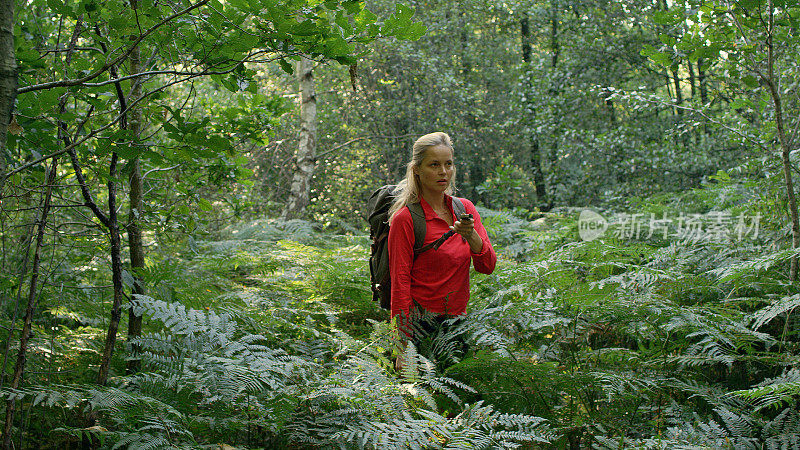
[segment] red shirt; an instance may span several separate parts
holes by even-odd
[[[478,272],[489,274],[495,269],[496,255],[474,205],[466,199],[462,199],[466,212],[474,216],[474,228],[483,242],[481,253],[472,253],[466,240],[456,233],[437,249],[431,249],[418,255],[415,260],[413,253],[414,239],[413,223],[410,211],[406,208],[401,209],[395,216],[390,227],[388,239],[391,285],[391,312],[392,318],[402,311],[407,315],[413,300],[428,311],[453,315],[464,314],[470,293],[469,280],[469,271],[471,261]],[[433,242],[449,230],[449,225],[435,213],[425,200],[421,198],[421,203],[425,216],[427,230],[423,245]],[[455,222],[451,196],[445,196],[445,201]]]

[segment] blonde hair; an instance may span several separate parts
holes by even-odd
[[[450,136],[443,132],[434,132],[422,136],[413,143],[411,159],[407,165],[406,176],[398,185],[396,192],[396,197],[394,202],[390,208],[388,213],[390,225],[397,213],[409,204],[420,202],[420,194],[421,190],[418,177],[414,172],[414,168],[419,167],[423,160],[428,149],[439,146],[444,146],[450,149],[454,153],[453,147]],[[446,194],[451,195],[455,192],[455,165],[454,172],[445,191]]]

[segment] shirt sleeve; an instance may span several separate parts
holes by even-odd
[[[413,253],[414,237],[413,223],[410,211],[406,208],[402,208],[395,216],[390,227],[388,239],[389,261],[389,266],[391,282],[391,316],[394,317],[399,314],[404,318],[409,317],[411,302],[411,271],[414,257]],[[398,326],[405,331],[405,321],[398,320]]]
[[[491,274],[495,268],[497,259],[496,255],[489,238],[487,232],[482,224],[480,217],[474,205],[467,199],[463,200],[465,206],[465,210],[473,215],[475,221],[474,228],[483,242],[481,251],[478,253],[471,253],[474,267],[478,272],[486,274]]]

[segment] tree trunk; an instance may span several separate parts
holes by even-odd
[[[675,89],[676,99],[676,105],[678,106],[682,105],[683,101],[683,96],[681,86],[680,79],[678,71],[679,70],[679,66],[672,70],[672,76]],[[678,116],[682,116],[683,112],[682,108],[677,107],[676,110]]]
[[[20,345],[10,386],[11,390],[18,389],[21,383],[23,373],[26,363],[26,353],[31,334],[32,320],[37,298],[36,294],[39,275],[41,255],[47,218],[49,212],[52,195],[52,189],[57,171],[58,157],[54,157],[51,167],[47,175],[45,194],[39,220],[33,260],[32,272],[29,287],[26,311],[23,321],[23,326],[20,337]],[[6,416],[2,435],[3,439],[2,443],[3,449],[11,448],[11,430],[15,413],[15,400],[9,399],[6,403]]]
[[[143,204],[143,200],[141,168],[138,156],[132,163],[133,167],[129,178],[130,186],[129,198],[130,206],[129,217],[127,226],[131,273],[134,281],[132,295],[145,295],[144,284],[140,272],[145,266],[145,259],[140,221]],[[128,333],[128,340],[130,341],[141,336],[142,326],[142,316],[135,313],[134,308],[130,308],[129,312]],[[130,358],[127,364],[127,373],[136,373],[140,368],[141,362],[139,358],[140,348],[139,344],[132,344]],[[132,118],[131,128],[133,132],[138,127],[136,120]]]
[[[523,62],[524,77],[526,84],[526,103],[525,108],[527,116],[525,121],[528,126],[528,137],[530,148],[530,161],[537,198],[537,203],[542,204],[547,204],[547,195],[546,188],[542,166],[542,158],[538,135],[534,130],[536,111],[530,98],[533,94],[531,63],[530,27],[528,14],[526,12],[520,20],[520,25],[521,47]]]
[[[110,362],[112,358],[121,316],[121,308],[123,293],[121,251],[121,246],[116,203],[117,190],[116,186],[117,170],[117,153],[112,153],[109,173],[108,190],[108,203],[109,209],[108,224],[111,246],[113,297],[113,301],[110,320],[104,348],[98,373],[97,382],[100,386],[106,384],[110,367]]]
[[[468,26],[469,19],[466,18],[463,9],[459,14],[459,25],[461,29],[460,35],[461,53],[462,74],[466,79],[472,71],[472,67],[469,58],[470,54],[469,49],[469,24]],[[474,119],[470,114],[469,118]]]
[[[145,259],[141,226],[141,216],[143,209],[143,185],[140,160],[138,156],[131,162],[132,166],[129,178],[129,212],[127,229],[130,258],[131,275],[134,281],[132,292],[133,296],[146,294],[140,271],[145,267]],[[131,132],[131,138],[136,145],[140,145],[139,137],[143,127],[141,110],[138,106],[129,111],[129,128]],[[129,308],[128,337],[128,342],[142,335],[142,316],[135,313],[134,308]],[[130,356],[126,369],[128,373],[136,373],[140,368],[141,362],[139,358],[140,346],[132,343]],[[140,50],[138,46],[132,49],[130,56],[129,70],[131,74],[140,73],[141,69]],[[135,100],[142,96],[141,79],[134,79],[130,96],[130,100]],[[137,6],[137,1],[132,1],[131,5],[135,10]]]
[[[14,0],[0,0],[0,197],[1,199],[6,177],[7,170],[6,155],[8,126],[11,121],[17,89],[17,68],[15,56],[14,35]]]
[[[558,10],[559,6],[557,1],[553,0],[551,3],[551,52],[551,67],[556,68],[559,60],[560,52],[560,47],[558,37],[558,23],[559,25]]]
[[[701,57],[697,62],[698,85],[699,89],[700,96],[702,104],[705,105],[708,103],[708,92],[706,82],[706,76],[705,71],[703,67],[703,61]]]
[[[100,386],[106,384],[116,341],[121,315],[121,308],[123,295],[121,245],[121,241],[117,208],[118,155],[114,151],[111,155],[107,187],[108,197],[108,213],[106,224],[109,231],[111,248],[113,299],[109,325],[97,377],[97,382]],[[119,106],[120,116],[119,127],[120,131],[129,130],[127,101],[120,82],[116,81],[114,84]],[[100,46],[104,54],[108,54],[108,50],[102,38],[99,25],[95,23],[95,31],[100,39]],[[112,66],[108,68],[110,75],[115,79],[119,78],[116,66]]]
[[[530,36],[529,19],[526,13],[520,21],[520,26],[521,42],[522,57],[524,62],[529,64],[531,60],[531,51]]]
[[[787,137],[782,107],[782,100],[779,79],[774,70],[775,62],[773,37],[774,33],[774,6],[772,0],[768,4],[767,57],[767,70],[766,79],[762,80],[768,85],[775,110],[775,117],[776,129],[781,149],[782,161],[790,215],[793,249],[800,247],[800,219],[798,215],[798,209],[793,185],[792,168],[790,157],[791,145]],[[789,280],[795,283],[798,273],[798,256],[793,256],[790,261]]]
[[[614,100],[609,97],[608,96],[605,100],[605,104],[607,109],[609,112],[609,118],[611,127],[616,127],[617,123],[617,120],[615,110],[615,106],[613,101]]]
[[[283,219],[296,218],[302,216],[310,201],[311,182],[316,165],[316,145],[317,133],[316,98],[313,74],[313,67],[314,61],[303,56],[297,66],[300,89],[301,111],[301,120],[300,141],[296,161],[296,169],[291,183],[289,200],[282,214]]]

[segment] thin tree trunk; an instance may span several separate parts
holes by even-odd
[[[706,82],[706,75],[705,71],[703,67],[703,61],[700,57],[697,62],[698,84],[700,95],[701,101],[704,106],[708,103],[708,92]]]
[[[132,295],[142,295],[146,293],[140,272],[145,266],[145,261],[141,225],[141,216],[143,209],[143,186],[140,160],[138,156],[131,162],[132,166],[129,178],[129,212],[127,229],[130,258],[131,273],[134,281]],[[135,107],[129,112],[131,137],[138,146],[139,138],[143,126],[140,107]],[[142,316],[137,314],[133,308],[129,308],[128,342],[141,336],[142,326]],[[127,364],[127,373],[136,373],[140,368],[141,362],[139,358],[140,348],[139,344],[132,344],[130,358]],[[130,73],[135,74],[141,72],[140,50],[138,46],[132,49],[130,56]],[[138,99],[142,94],[140,79],[134,79],[130,96],[132,100]],[[131,1],[131,7],[136,9],[138,1]]]
[[[113,153],[111,159],[108,184],[109,226],[111,245],[113,296],[113,301],[110,320],[104,348],[98,373],[97,381],[99,385],[105,385],[107,381],[111,358],[112,358],[121,316],[122,294],[123,285],[122,278],[121,246],[116,203],[117,189],[116,185],[117,169],[117,154]]]
[[[39,232],[41,233],[46,220],[56,172],[58,157],[54,157],[52,170],[47,175],[46,193],[39,225]],[[64,60],[64,71],[69,66],[79,37],[83,29],[82,16],[79,16],[75,24]],[[19,370],[21,376],[25,362],[25,355],[23,349],[23,340],[25,341],[24,348],[27,349],[27,340],[26,333],[30,333],[29,320],[32,320],[27,311],[21,336],[21,345],[14,374]],[[31,307],[31,296],[35,290],[36,279],[38,278],[39,263],[38,259],[41,245],[37,234],[37,245],[35,252],[31,282],[31,291],[28,298],[28,307]],[[70,140],[65,122],[58,121],[58,139],[68,145]],[[25,254],[23,258],[22,269],[20,276],[20,290],[18,294],[17,304],[18,306],[22,283],[28,259],[29,244],[24,244]],[[66,106],[69,94],[63,94],[59,100],[58,114],[63,114],[66,110]],[[4,372],[10,343],[11,332],[9,332],[9,339],[6,343],[3,358],[3,370]],[[6,437],[10,435],[4,431],[3,446],[7,449]],[[5,372],[0,378],[0,385],[4,383]],[[17,316],[16,307],[12,323],[16,322]],[[7,417],[6,426],[9,427],[12,420]],[[13,389],[19,386],[17,381],[16,386],[12,380]],[[31,226],[30,230],[31,234],[35,227]],[[27,332],[24,325],[28,325]]]
[[[40,217],[38,221],[36,242],[34,253],[32,270],[27,301],[27,305],[20,337],[20,345],[10,386],[11,390],[19,389],[26,363],[26,357],[28,345],[31,335],[32,320],[37,298],[36,294],[37,290],[41,256],[41,250],[43,246],[44,234],[52,196],[52,187],[55,181],[55,176],[57,171],[58,157],[54,157],[52,164],[46,178],[46,188]],[[6,414],[3,432],[3,439],[2,443],[3,449],[11,448],[11,432],[16,404],[12,398],[6,401]]]
[[[673,87],[674,89],[674,81],[670,75],[669,70],[666,66],[661,74],[664,80],[664,85],[666,89],[667,93],[667,97],[670,99],[674,98],[672,92]],[[664,11],[668,10],[666,0],[656,0],[655,8],[659,11]],[[667,33],[666,27],[662,25],[656,25],[656,32],[659,34],[663,34]],[[672,116],[677,115],[677,109],[674,105],[670,108],[672,111]]]
[[[782,100],[779,80],[774,71],[775,64],[773,36],[774,32],[774,6],[772,0],[768,4],[768,8],[767,53],[767,72],[765,81],[769,89],[775,111],[776,129],[780,143],[785,183],[787,192],[792,234],[792,249],[800,248],[800,219],[798,215],[798,209],[793,185],[792,168],[790,157],[791,146],[786,134],[782,105]],[[798,256],[793,256],[790,261],[789,280],[794,283],[797,279],[798,269]]]
[[[20,239],[20,247],[22,250],[22,260],[19,265],[18,272],[16,295],[14,310],[11,320],[11,328],[8,332],[3,351],[2,364],[0,367],[0,389],[5,386],[6,370],[11,344],[12,335],[15,330],[15,325],[18,318],[20,305],[22,300],[24,282],[30,257],[30,250],[33,234],[37,224],[33,221],[23,233],[22,239]]]
[[[116,341],[121,315],[123,293],[122,274],[121,241],[117,208],[117,184],[116,180],[118,175],[118,153],[112,152],[109,168],[109,176],[107,185],[108,197],[108,213],[106,224],[109,231],[111,248],[113,296],[112,306],[107,334],[100,365],[98,369],[97,384],[102,385],[106,384]],[[120,82],[116,81],[114,85],[119,105],[120,115],[119,128],[121,132],[129,129],[127,101]],[[108,49],[102,38],[101,32],[98,24],[95,24],[94,30],[100,39],[99,44],[104,54],[108,54]],[[115,79],[119,78],[116,66],[112,65],[109,69],[109,73]],[[81,183],[85,193],[87,190],[82,182]]]
[[[461,29],[460,35],[462,72],[465,78],[468,77],[472,69],[469,59],[470,54],[469,49],[469,32],[468,21],[463,10],[459,14],[459,25]],[[468,117],[471,119],[473,118],[470,114]]]
[[[546,203],[547,195],[546,188],[542,166],[542,158],[538,135],[534,130],[536,111],[532,104],[533,88],[532,84],[531,61],[530,27],[528,14],[526,12],[520,20],[521,49],[523,61],[524,78],[526,83],[526,103],[525,108],[527,116],[525,122],[529,125],[528,137],[530,148],[530,161],[537,198],[537,203],[542,204]]]
[[[706,75],[705,71],[703,67],[703,61],[700,57],[697,62],[697,70],[698,88],[702,105],[705,107],[708,103],[708,91],[707,86]],[[705,121],[703,124],[703,134],[708,135],[709,131],[708,125]]]
[[[316,167],[316,145],[317,135],[316,98],[313,74],[313,67],[314,61],[303,56],[297,65],[298,71],[298,78],[300,86],[301,112],[301,121],[300,140],[296,162],[296,169],[291,183],[289,199],[281,217],[287,219],[301,217],[310,202],[311,181]]]
[[[678,72],[679,68],[677,67],[672,70],[672,77],[675,89],[676,99],[676,105],[680,106],[683,102],[683,97],[680,80],[679,74]],[[682,108],[676,108],[677,115],[682,117],[683,113]]]
[[[143,201],[141,170],[139,157],[132,162],[133,166],[129,179],[130,183],[130,191],[129,196],[130,206],[129,219],[127,227],[131,264],[131,271],[134,282],[132,295],[142,295],[146,292],[140,272],[145,266],[145,259],[140,221]],[[129,341],[141,336],[142,326],[142,316],[137,314],[134,308],[130,308],[129,312],[128,333],[127,331]],[[136,373],[140,368],[141,362],[139,358],[140,348],[139,344],[132,344],[131,351],[131,357],[128,361],[127,368],[128,373]],[[132,130],[136,127],[132,119]]]
[[[552,72],[550,93],[551,97],[556,98],[560,97],[560,77],[556,76],[558,71],[556,71],[559,61],[560,53],[559,30],[559,4],[557,0],[552,0],[550,12],[551,32],[551,68]],[[549,163],[552,171],[557,164],[557,158],[560,130],[558,123],[553,131],[553,137],[549,155]],[[549,211],[553,206],[552,200],[547,193],[543,173],[542,176],[542,190],[544,190],[544,197],[541,198],[539,206],[540,210],[545,211]]]
[[[558,10],[559,6],[557,1],[553,0],[551,3],[551,51],[551,67],[556,68],[559,60],[560,52],[560,47],[558,39]]]
[[[15,56],[14,35],[14,0],[0,0],[0,198],[1,198],[6,179],[7,167],[6,157],[7,149],[7,138],[8,126],[11,121],[17,89],[17,68]]]
[[[615,106],[613,101],[614,100],[609,97],[605,99],[605,103],[610,116],[609,118],[610,120],[610,125],[615,128],[617,124],[617,120],[615,110]]]
[[[688,60],[686,66],[688,70],[689,79],[691,100],[695,99],[697,94],[696,89],[696,79],[694,69],[694,65]]]
[[[529,19],[527,13],[520,19],[521,46],[523,61],[529,64],[531,60],[531,53],[530,34]]]

